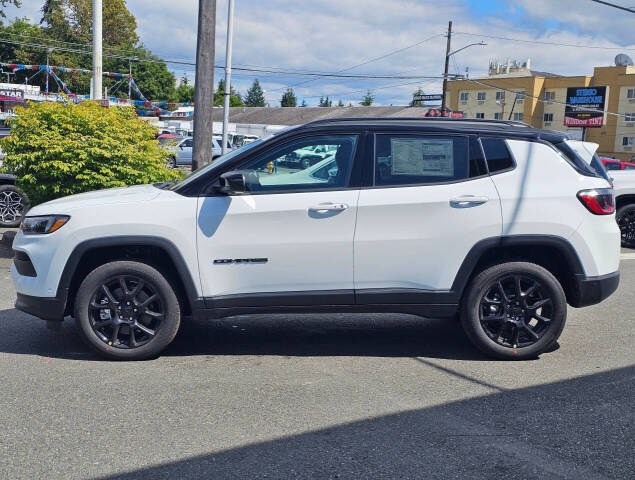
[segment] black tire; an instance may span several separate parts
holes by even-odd
[[[495,358],[509,360],[522,360],[534,358],[551,348],[559,337],[565,325],[567,313],[567,304],[565,294],[559,282],[549,271],[535,264],[523,262],[510,262],[491,267],[478,274],[470,284],[464,298],[461,321],[466,334],[478,349],[485,354]]]
[[[15,186],[10,184],[8,185],[0,185],[0,227],[5,228],[13,228],[19,226],[24,216],[28,210],[29,202],[27,195]]]
[[[146,264],[132,261],[115,261],[98,267],[85,278],[78,290],[75,301],[75,321],[81,336],[97,353],[106,358],[114,360],[141,360],[156,357],[174,338],[180,326],[180,309],[178,300],[174,291],[164,276],[154,268]]]
[[[617,211],[616,218],[621,234],[621,246],[628,248],[635,248],[635,204],[631,204],[620,207]]]
[[[170,157],[170,161],[169,162],[170,168],[175,169],[178,167],[176,157]]]
[[[304,158],[301,163],[303,171],[311,167],[312,165],[312,163],[310,159],[306,158]]]

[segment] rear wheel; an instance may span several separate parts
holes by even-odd
[[[13,185],[0,185],[0,227],[7,228],[18,227],[28,208],[28,197],[16,187]]]
[[[129,261],[117,261],[99,267],[87,276],[79,288],[75,302],[75,319],[80,332],[89,345],[101,355],[110,359],[140,360],[157,356],[174,338],[180,325],[180,310],[177,298],[172,288],[163,275],[151,266],[141,263]]]
[[[623,247],[631,248],[635,248],[635,205],[626,205],[617,210],[616,219],[621,232],[621,242]]]
[[[502,359],[524,359],[533,358],[548,350],[554,345],[561,333],[566,321],[567,309],[566,297],[561,286],[555,277],[545,269],[537,265],[523,262],[514,262],[494,266],[477,275],[471,283],[464,302],[462,312],[462,324],[469,338],[482,352],[490,356]]]

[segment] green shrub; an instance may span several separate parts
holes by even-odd
[[[177,177],[178,173],[166,167],[169,153],[159,147],[155,137],[155,130],[147,123],[137,118],[133,108],[125,107],[105,108],[93,102],[85,102],[78,104],[52,102],[48,103],[31,103],[28,107],[16,108],[17,117],[11,120],[11,135],[0,140],[0,147],[7,155],[4,161],[4,169],[13,173],[18,177],[18,187],[24,190],[35,204],[68,195],[99,189],[167,181]]]

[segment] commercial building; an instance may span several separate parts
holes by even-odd
[[[509,119],[522,121],[537,128],[569,132],[573,137],[582,138],[600,145],[598,152],[603,155],[619,158],[628,161],[635,159],[635,68],[627,56],[617,56],[616,61],[620,65],[594,68],[593,76],[564,76],[532,70],[529,61],[522,63],[507,61],[503,66],[494,61],[490,63],[489,75],[485,77],[451,81],[448,86],[448,105],[453,110],[462,111],[466,117],[492,119]],[[603,105],[595,110],[604,110],[605,114],[598,113],[596,118],[591,118],[594,114],[587,111],[585,120],[574,119],[575,113],[569,114],[565,123],[565,105],[578,101],[602,101]],[[584,130],[578,125],[589,124]],[[602,126],[589,126],[599,122]],[[570,112],[576,109],[569,107]]]

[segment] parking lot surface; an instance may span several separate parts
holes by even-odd
[[[389,478],[622,479],[635,477],[634,406],[634,354],[635,254],[623,252],[621,286],[604,304],[584,309],[571,309],[558,349],[534,361],[506,362],[489,360],[476,353],[456,323],[404,315],[244,316],[209,322],[188,322],[162,357],[151,361],[122,363],[103,361],[92,354],[76,335],[72,321],[65,321],[59,333],[48,329],[43,321],[12,309],[16,297],[9,276],[10,250],[0,247],[0,479],[46,479],[343,478]]]

